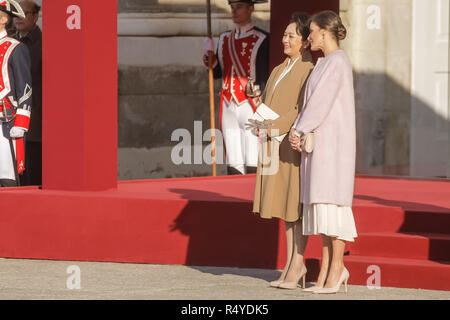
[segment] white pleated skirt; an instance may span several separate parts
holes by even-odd
[[[332,204],[303,204],[303,216],[302,223],[304,235],[316,235],[323,234],[329,236],[335,237],[341,240],[353,242],[357,235],[356,227],[351,207],[347,206],[339,206]]]

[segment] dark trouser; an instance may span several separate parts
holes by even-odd
[[[25,169],[20,178],[21,182],[21,185],[42,185],[42,142],[26,141],[25,144]]]
[[[0,179],[0,187],[16,187],[17,185],[16,181],[15,180],[7,179]]]
[[[257,170],[257,167],[253,167],[249,166],[246,168],[246,173],[249,174],[256,174]]]
[[[241,175],[241,172],[233,167],[227,166],[227,175]],[[249,174],[255,174],[257,171],[257,167],[252,167],[248,166],[247,168],[246,166],[246,173]]]

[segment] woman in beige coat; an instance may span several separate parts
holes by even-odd
[[[259,131],[260,141],[259,159],[256,180],[253,212],[258,213],[263,218],[269,219],[275,217],[285,221],[287,249],[287,262],[279,279],[271,282],[269,286],[295,290],[301,277],[304,285],[306,270],[303,260],[303,254],[306,246],[307,238],[302,235],[302,227],[300,218],[301,208],[299,201],[300,187],[299,170],[301,159],[300,154],[291,148],[287,137],[280,143],[274,138],[288,133],[299,112],[299,105],[302,101],[302,88],[314,66],[312,60],[307,39],[309,35],[308,15],[303,13],[295,13],[291,22],[287,27],[283,37],[284,52],[288,57],[282,64],[274,68],[268,80],[263,98],[264,103],[280,116],[275,120],[266,120],[265,124],[271,125],[270,129],[264,132]]]

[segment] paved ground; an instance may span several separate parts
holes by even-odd
[[[0,300],[29,299],[62,299],[66,300],[77,299],[99,299],[178,300],[182,299],[193,300],[320,300],[328,299],[351,300],[402,300],[429,299],[450,300],[450,291],[438,291],[384,288],[372,290],[362,286],[349,286],[349,292],[326,296],[303,293],[300,289],[291,291],[270,288],[267,281],[277,278],[280,272],[274,270],[204,267],[192,267],[173,265],[130,264],[54,261],[0,259]],[[80,271],[80,289],[67,289],[77,285],[76,270]],[[72,271],[71,266],[76,266]]]

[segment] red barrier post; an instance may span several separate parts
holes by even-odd
[[[287,25],[288,25],[293,13],[296,11],[305,12],[310,14],[314,14],[324,10],[332,10],[339,14],[339,0],[321,0],[309,1],[287,0],[277,0],[275,1],[271,1],[271,24],[270,31],[271,39],[270,58],[271,69],[280,64],[285,58],[283,52],[281,43],[283,34]],[[318,54],[313,52],[313,56],[317,59]]]
[[[117,0],[44,0],[43,5],[43,189],[91,191],[111,189],[117,187]]]

